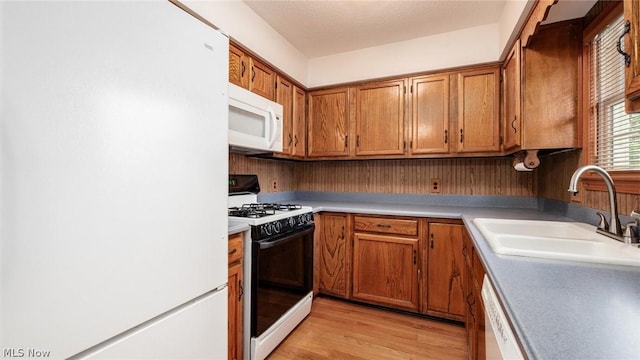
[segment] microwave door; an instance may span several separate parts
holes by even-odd
[[[269,144],[269,148],[275,151],[282,151],[282,131],[283,126],[282,119],[276,115],[275,111],[271,108],[268,108],[269,115],[270,121],[270,125],[268,129],[268,133],[270,134]]]
[[[272,117],[269,111],[260,109],[252,105],[244,103],[240,101],[229,99],[229,144],[236,147],[259,150],[270,150],[271,133],[270,128],[273,122]]]

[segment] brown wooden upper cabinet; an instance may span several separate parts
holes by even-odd
[[[229,82],[245,88],[272,101],[276,99],[275,89],[276,73],[270,68],[258,60],[253,58],[237,47],[229,43]]]
[[[636,0],[624,0],[624,20],[629,22],[629,32],[625,37],[625,50],[630,56],[630,61],[625,70],[625,84],[626,106],[626,111],[630,113],[633,112],[640,112],[640,3]]]
[[[294,139],[293,138],[293,110],[294,88],[293,84],[284,78],[278,75],[276,85],[276,102],[283,106],[283,148],[282,152],[286,154],[291,154],[292,152]]]
[[[499,103],[499,67],[490,67],[461,72],[457,74],[457,122],[458,126],[457,133],[453,135],[458,145],[457,151],[461,153],[499,152],[500,148]]]
[[[356,142],[355,151],[355,156],[368,155],[403,155],[405,151],[405,144],[404,132],[405,126],[404,118],[406,79],[365,84],[355,88],[355,104],[356,108],[355,129]]]
[[[324,157],[349,156],[349,88],[344,87],[325,90],[315,91],[309,93],[308,111],[307,154],[308,157]]]
[[[292,118],[293,145],[290,150],[290,154],[296,157],[304,157],[306,153],[306,92],[302,89],[294,85],[293,90],[293,120]]]
[[[569,21],[541,26],[526,47],[521,48],[521,82],[517,78],[513,79],[521,91],[521,149],[555,149],[580,147],[578,140],[578,121],[581,68],[582,36],[582,26],[580,21]],[[509,118],[506,118],[505,131],[509,132]]]
[[[503,150],[508,151],[514,149],[519,149],[521,145],[521,135],[522,131],[521,124],[521,50],[520,39],[517,39],[513,47],[506,58],[502,70],[503,88],[502,95],[503,117],[503,140],[504,138]]]
[[[449,74],[434,75],[410,78],[411,106],[411,127],[410,154],[444,154],[449,152],[450,133],[449,128]]]

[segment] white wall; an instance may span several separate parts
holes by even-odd
[[[323,57],[309,59],[309,72],[308,86],[313,87],[395,75],[426,71],[496,61],[498,57],[498,27],[496,23],[432,36],[425,37]]]
[[[244,3],[240,1],[207,1],[187,0],[182,3],[205,18],[239,43],[251,50],[289,76],[306,85],[308,59],[294,47]]]
[[[501,52],[498,59],[503,60],[511,49],[511,45],[515,39],[519,32],[519,30],[525,22],[530,11],[535,4],[535,1],[531,0],[507,0],[498,23],[499,29],[498,46]]]
[[[322,57],[308,59],[296,49],[243,2],[238,0],[226,1],[210,1],[184,0],[184,4],[205,18],[241,44],[250,49],[284,73],[310,88],[368,79],[497,61],[503,58],[507,51],[507,47],[515,36],[515,29],[519,29],[533,4],[533,0],[510,0],[506,1],[499,23],[475,27],[452,32]]]

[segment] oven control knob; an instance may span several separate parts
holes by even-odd
[[[279,222],[276,222],[272,223],[273,230],[276,234],[281,232],[282,228],[282,224]]]
[[[288,223],[289,227],[294,227],[296,225],[296,221],[294,217],[289,217],[288,219]]]
[[[262,226],[262,228],[263,232],[268,236],[274,235],[271,228],[268,223]]]

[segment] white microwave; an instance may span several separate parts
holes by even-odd
[[[281,152],[283,148],[283,106],[229,82],[229,124],[228,137],[231,150],[248,153],[267,152]]]

